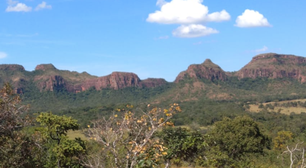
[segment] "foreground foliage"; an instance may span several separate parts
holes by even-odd
[[[232,120],[228,118],[225,118],[221,121],[215,123],[213,128],[208,134],[209,152],[207,152],[207,159],[209,163],[217,167],[224,167],[228,165],[232,167],[237,167],[239,163],[243,160],[244,164],[248,164],[247,160],[250,155],[259,154],[263,154],[264,150],[265,149],[270,147],[270,140],[266,134],[265,134],[264,130],[260,128],[259,124],[249,117],[244,116],[242,117],[237,117]]]
[[[211,123],[211,127],[202,128],[193,124],[193,129],[174,127],[172,120],[176,113],[182,111],[176,103],[165,109],[149,106],[145,108],[135,108],[131,105],[121,106],[115,110],[114,106],[105,109],[113,112],[101,118],[94,120],[84,129],[88,139],[82,140],[78,138],[71,140],[67,135],[67,131],[80,129],[76,120],[71,117],[55,115],[50,112],[37,114],[36,120],[31,120],[27,115],[28,107],[21,104],[20,98],[7,83],[0,92],[0,167],[18,167],[22,168],[43,167],[48,168],[93,167],[97,168],[120,167],[170,167],[171,165],[182,166],[227,167],[305,167],[306,115],[306,113],[285,115],[271,112],[247,113],[250,117],[236,115],[222,115],[216,117],[212,115],[207,117],[207,124]],[[231,104],[227,102],[225,107],[221,102],[219,109],[221,115],[223,111],[229,110],[230,106],[237,110],[245,108],[243,104]],[[185,112],[177,115],[193,118],[198,118]],[[211,110],[207,102],[207,110]]]
[[[185,162],[187,162],[193,165],[195,165],[202,159],[204,152],[208,145],[207,144],[203,135],[197,131],[191,131],[185,128],[181,128],[181,127],[178,128],[168,127],[159,132],[157,136],[161,138],[167,148],[167,153],[164,157],[166,167],[171,164],[171,160],[176,166],[180,166]]]
[[[68,139],[67,132],[69,130],[77,130],[79,126],[76,121],[70,117],[60,116],[53,115],[52,113],[41,113],[36,119],[40,126],[36,129],[39,131],[41,138],[41,143],[44,147],[46,155],[45,157],[46,161],[46,167],[81,167],[79,159],[86,151],[85,142],[80,139],[70,140]]]
[[[103,118],[92,123],[92,126],[89,125],[87,131],[87,135],[93,140],[101,146],[103,155],[107,157],[108,163],[110,165],[103,165],[96,160],[101,160],[101,152],[92,155],[85,164],[87,167],[98,167],[98,165],[104,166],[121,167],[150,167],[158,165],[162,156],[167,155],[166,148],[165,147],[158,138],[154,138],[154,133],[158,131],[161,128],[167,126],[173,126],[173,123],[169,121],[176,112],[181,112],[180,107],[175,103],[168,109],[163,109],[155,107],[151,108],[149,104],[146,111],[139,109],[133,112],[132,111],[132,106],[127,105],[125,109],[117,109],[117,112],[112,116],[108,118]]]
[[[0,163],[0,167],[11,167],[9,166],[18,167],[25,167],[33,162],[35,160],[31,156],[32,152],[31,148],[34,143],[31,138],[21,131],[24,127],[30,124],[30,120],[25,116],[28,109],[28,107],[20,104],[21,102],[20,97],[14,93],[13,89],[9,84],[5,84],[3,88],[0,91],[0,158],[1,162]]]

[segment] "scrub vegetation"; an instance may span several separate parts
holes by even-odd
[[[80,108],[65,110],[56,114],[49,112],[29,113],[29,107],[22,104],[20,96],[15,93],[9,84],[5,84],[0,93],[1,114],[0,141],[1,145],[0,162],[1,167],[101,167],[215,167],[305,167],[304,157],[305,145],[306,113],[297,113],[285,114],[268,110],[273,108],[271,102],[259,104],[261,110],[256,113],[247,111],[251,108],[249,103],[239,103],[223,101],[197,101],[196,103],[182,104],[172,103],[167,105],[159,104],[140,104],[136,105],[128,104],[115,104],[107,106]],[[304,100],[280,102],[272,104],[278,107],[293,106],[304,106]],[[188,113],[188,110],[193,110],[193,113]],[[91,114],[95,116],[85,118]],[[179,127],[184,124],[189,126]],[[76,116],[76,120],[71,116]]]

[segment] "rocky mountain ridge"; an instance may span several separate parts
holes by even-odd
[[[298,80],[302,83],[306,83],[306,58],[304,57],[297,56],[291,55],[284,55],[272,53],[266,53],[268,54],[263,54],[253,57],[252,61],[245,66],[234,75],[240,78],[253,78],[253,79],[258,77],[273,78],[273,79],[278,78],[290,78]]]
[[[91,88],[98,90],[109,88],[116,90],[128,87],[149,88],[161,86],[167,84],[168,82],[161,78],[149,78],[142,81],[135,73],[121,72],[114,72],[109,75],[100,77],[93,76],[85,72],[81,73],[75,72],[74,71],[58,70],[53,64],[41,64],[36,66],[35,70],[30,72],[25,70],[23,66],[14,64],[4,64],[0,66],[0,83],[8,82],[12,83],[18,93],[22,93],[23,89],[27,83],[34,83],[37,88],[41,91],[52,91],[64,89],[65,90],[76,93],[85,91]],[[237,72],[226,72],[217,65],[213,63],[210,59],[206,59],[202,64],[196,64],[190,65],[186,71],[182,71],[175,79],[174,83],[178,83],[190,79],[196,80],[206,79],[211,81],[218,80],[226,82],[230,77],[237,77],[238,79],[247,78],[252,78],[254,79],[259,77],[275,79],[278,78],[289,78],[297,80],[301,83],[306,83],[306,58],[298,56],[272,53],[256,55],[251,61]]]
[[[200,79],[203,78],[210,80],[219,80],[226,81],[228,77],[232,76],[236,76],[240,79],[245,78],[252,78],[254,79],[259,77],[276,79],[274,78],[290,78],[298,80],[302,83],[306,83],[306,58],[298,56],[292,55],[288,55],[272,53],[268,53],[262,54],[256,56],[246,65],[238,71],[233,73],[224,71],[217,65],[213,63],[208,58],[203,64],[198,64],[190,65],[187,70],[180,73],[174,82],[178,82],[183,80],[186,78]]]
[[[30,72],[25,70],[23,66],[19,65],[11,64],[4,64],[0,66],[0,80],[3,84],[5,82],[10,82],[14,87],[17,93],[22,93],[24,85],[27,83],[33,82],[37,88],[41,91],[52,91],[59,90],[63,89],[68,91],[77,93],[80,92],[85,91],[91,88],[95,88],[96,90],[100,90],[105,88],[109,88],[117,90],[128,87],[148,87],[146,88],[156,87],[167,83],[164,79],[158,78],[149,78],[142,81],[135,73],[121,72],[114,72],[111,74],[106,76],[98,77],[90,75],[86,72],[80,73],[72,71],[58,70],[54,65],[50,64],[43,64],[37,65],[34,71]]]
[[[189,66],[187,70],[182,72],[176,77],[175,82],[176,83],[180,82],[187,78],[197,79],[204,78],[210,80],[220,80],[225,81],[227,78],[225,71],[224,71],[217,65],[213,63],[210,59],[206,59],[202,64],[194,64]]]

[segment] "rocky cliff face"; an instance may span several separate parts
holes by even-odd
[[[41,76],[35,77],[34,78],[34,82],[35,80],[36,84],[40,91],[53,91],[62,89],[66,89],[68,90],[66,82],[62,76],[55,75],[53,76],[47,76],[43,78],[39,77]]]
[[[220,80],[225,81],[227,78],[227,76],[223,70],[217,65],[213,63],[210,59],[206,59],[203,64],[198,64],[190,65],[187,70],[180,73],[177,77],[175,81],[177,83],[180,81],[184,80],[186,78],[190,78],[197,79],[204,78],[212,81],[213,80]]]
[[[234,75],[238,77],[239,78],[255,78],[259,77],[274,78],[272,79],[279,78],[291,78],[296,79],[303,83],[306,82],[306,58],[292,55],[283,55],[272,53],[266,53],[268,54],[263,54],[253,57],[252,61],[245,66]]]
[[[104,88],[111,88],[116,90],[121,89],[127,87],[138,87],[139,85],[140,80],[138,76],[137,75],[133,73],[117,72],[113,72],[112,74],[94,79],[87,80],[83,82],[75,87],[77,93],[79,91],[84,91],[90,89],[88,88],[94,87],[96,90],[100,90]]]
[[[35,71],[31,72],[27,72],[22,66],[18,65],[0,65],[0,70],[6,73],[0,74],[0,82],[11,82],[16,89],[15,89],[17,93],[22,93],[25,81],[32,81],[37,87],[40,91],[47,91],[66,90],[70,92],[76,92],[74,93],[85,91],[93,87],[97,90],[100,90],[105,88],[109,88],[117,90],[128,87],[155,87],[160,86],[167,83],[164,79],[154,79],[152,78],[141,81],[137,75],[133,73],[119,72],[114,72],[109,75],[101,77],[92,76],[85,72],[81,73],[59,70],[51,64],[41,64],[36,66]],[[9,74],[16,74],[10,76]],[[32,73],[34,75],[28,75]]]
[[[25,86],[29,83],[34,83],[40,91],[47,91],[66,90],[70,92],[80,92],[85,91],[93,87],[97,90],[108,88],[114,89],[116,90],[128,87],[133,87],[148,88],[161,86],[168,83],[163,79],[155,79],[151,78],[144,80],[140,80],[136,74],[123,72],[114,72],[109,75],[100,77],[92,76],[85,72],[81,73],[59,70],[51,64],[44,64],[38,65],[33,72],[26,71],[23,66],[14,64],[5,64],[0,66],[0,83],[9,82],[13,85],[18,93],[22,93]],[[232,76],[236,76],[239,78],[255,78],[259,77],[270,78],[290,78],[298,80],[302,83],[306,83],[306,58],[292,55],[284,55],[272,53],[266,53],[268,54],[263,54],[253,57],[252,61],[246,65],[241,70],[232,73],[223,71],[220,67],[208,59],[201,64],[190,65],[187,70],[180,73],[174,82],[177,83],[188,78],[197,79],[220,80],[225,81]]]

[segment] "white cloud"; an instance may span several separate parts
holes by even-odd
[[[205,36],[212,34],[218,33],[218,31],[212,28],[209,28],[199,24],[193,24],[189,25],[183,25],[179,27],[172,32],[173,36],[185,38],[191,38]]]
[[[32,9],[32,7],[28,7],[27,5],[23,3],[19,3],[16,1],[9,0],[8,3],[9,6],[6,8],[6,12],[30,12]]]
[[[203,0],[173,0],[170,2],[166,2],[162,0],[158,0],[156,4],[162,8],[160,10],[150,14],[149,15],[147,19],[148,22],[154,22],[164,24],[193,24],[205,22],[211,22],[215,21],[216,22],[225,21],[230,19],[230,15],[224,10],[220,12],[216,12],[209,14],[209,12],[208,7],[202,4]]]
[[[32,11],[32,7],[30,7],[23,3],[19,3],[18,1],[11,0],[7,0],[8,7],[6,8],[6,12],[30,12]],[[47,4],[44,0],[40,5],[39,3],[35,9],[35,11],[36,11],[44,9],[51,9],[52,7],[51,5],[47,5]]]
[[[52,9],[52,6],[51,5],[47,5],[47,3],[43,1],[42,3],[38,5],[35,9],[36,11],[44,9]]]
[[[207,15],[207,21],[215,22],[219,22],[227,20],[230,20],[230,15],[225,11],[227,10],[223,10],[220,12],[215,12]]]
[[[257,11],[246,9],[243,14],[237,17],[235,26],[240,27],[269,27],[271,26],[267,19],[261,14]]]
[[[0,52],[0,59],[6,58],[7,56],[8,55],[4,52]]]
[[[165,0],[157,0],[156,5],[160,7],[167,3]]]
[[[268,50],[268,47],[264,46],[265,47],[255,50],[256,53],[259,53],[264,52]]]

